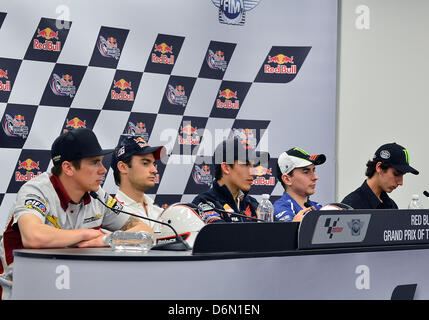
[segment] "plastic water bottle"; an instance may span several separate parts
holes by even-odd
[[[259,205],[257,210],[258,212],[259,217],[257,218],[264,220],[268,222],[273,222],[273,218],[274,208],[272,204],[269,199],[271,195],[267,194],[263,194],[262,196],[262,200]]]
[[[114,232],[109,235],[104,237],[103,242],[109,246],[116,251],[129,251],[148,252],[152,247],[154,243],[154,239],[151,233],[146,231],[132,232],[121,231],[119,230]]]
[[[419,195],[418,194],[414,194],[413,193],[412,198],[409,204],[408,209],[423,209],[423,205],[419,199]]]

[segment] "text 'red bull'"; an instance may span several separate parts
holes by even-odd
[[[151,58],[152,63],[155,63],[173,65],[174,63],[175,57],[173,54],[173,47],[168,45],[164,43],[157,45],[155,43],[154,53],[152,53]],[[162,56],[158,56],[155,52],[160,52]],[[169,57],[165,54],[170,54],[170,56]]]
[[[33,49],[38,50],[57,52],[61,52],[61,41],[57,41],[59,40],[58,33],[58,31],[56,32],[49,28],[46,28],[42,30],[38,29],[38,32],[36,38],[43,38],[46,40],[43,43],[36,39],[33,40]],[[54,44],[54,42],[50,40],[53,39],[57,40]]]

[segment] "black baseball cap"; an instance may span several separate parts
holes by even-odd
[[[58,165],[65,161],[79,160],[80,159],[94,157],[108,154],[113,152],[113,149],[105,150],[102,149],[93,131],[87,128],[79,128],[77,129],[73,129],[61,134],[60,136],[56,138],[51,147],[51,156],[54,166]]]
[[[391,143],[385,144],[379,147],[375,153],[373,157],[373,161],[378,162],[382,162],[389,165],[399,171],[405,174],[409,172],[415,175],[419,175],[419,171],[418,171],[409,165],[409,158],[410,158],[408,150],[402,146],[394,142],[395,143]]]
[[[118,161],[123,161],[128,158],[134,155],[138,155],[153,154],[155,159],[158,160],[164,157],[166,153],[166,148],[163,146],[150,147],[147,143],[141,136],[131,135],[122,135],[119,142],[114,151],[111,164],[112,169],[116,170]]]
[[[245,163],[252,162],[256,165],[262,163],[268,163],[270,156],[268,152],[255,151],[250,145],[243,140],[241,140],[237,137],[233,137],[225,140],[220,143],[216,148],[213,155],[213,164],[220,164],[224,162],[229,164],[233,164],[236,159]]]

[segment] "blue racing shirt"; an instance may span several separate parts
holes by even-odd
[[[273,207],[274,205],[274,221],[291,222],[297,213],[303,209],[286,191],[281,198],[274,202]],[[322,207],[322,205],[309,199],[308,198],[307,202],[318,210]]]

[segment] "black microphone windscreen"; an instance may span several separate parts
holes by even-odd
[[[427,197],[429,197],[429,192],[425,190],[424,192],[423,190],[423,194]]]
[[[311,203],[310,205],[307,201],[306,203],[305,201],[304,206],[307,208],[311,207]]]

